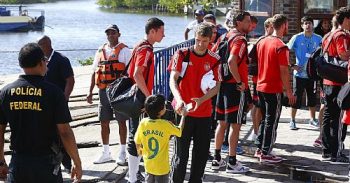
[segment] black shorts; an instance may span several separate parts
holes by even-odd
[[[246,113],[248,106],[246,100],[246,92],[241,92],[237,89],[237,85],[234,83],[221,83],[220,91],[219,92],[217,96],[217,100],[215,114],[215,119],[218,120],[223,120],[227,122],[228,123],[232,123],[245,124],[246,122]]]
[[[306,105],[309,107],[315,107],[316,105],[316,99],[317,85],[316,81],[309,79],[305,78],[301,78],[293,76],[293,86],[294,96],[298,97],[297,98],[296,102],[292,107],[296,109],[298,109],[301,107],[302,103],[302,99],[304,91],[305,89],[306,93],[307,99]]]

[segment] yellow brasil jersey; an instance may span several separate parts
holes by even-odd
[[[168,174],[170,170],[169,159],[169,144],[170,136],[173,135],[180,137],[182,132],[181,129],[170,122],[166,120],[160,119],[155,119],[145,118],[141,120],[134,138],[136,144],[142,144],[142,154],[145,168],[146,172],[155,175],[163,175]]]

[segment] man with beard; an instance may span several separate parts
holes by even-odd
[[[240,129],[242,124],[245,124],[246,118],[245,108],[247,108],[246,94],[245,90],[248,89],[247,46],[245,35],[249,33],[251,24],[250,15],[248,12],[240,12],[234,16],[235,28],[230,30],[226,36],[229,40],[228,44],[229,56],[227,61],[229,73],[230,76],[226,79],[222,77],[220,90],[217,96],[217,101],[215,119],[219,121],[215,136],[215,150],[214,159],[212,162],[212,169],[217,170],[226,165],[225,161],[221,157],[221,147],[223,143],[225,131],[229,126],[231,129],[229,135],[229,161],[227,165],[226,172],[231,173],[244,173],[250,170],[249,168],[242,165],[236,160],[236,153]],[[224,37],[217,41],[217,47]],[[221,65],[221,69],[225,70],[224,65]],[[214,46],[213,50],[216,50]]]
[[[282,40],[283,36],[287,34],[288,30],[288,21],[286,16],[281,14],[277,14],[272,18],[272,22],[274,29],[273,35],[262,39],[257,45],[258,65],[258,72],[257,89],[263,117],[259,127],[258,137],[255,142],[258,148],[254,156],[260,158],[260,162],[265,163],[277,163],[282,161],[282,158],[271,154],[272,148],[276,138],[276,132],[282,106],[281,104],[282,98],[283,88],[286,90],[290,105],[295,103],[295,98],[293,95],[290,84],[290,77],[288,65],[289,65],[289,50]]]

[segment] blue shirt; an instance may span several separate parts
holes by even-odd
[[[301,32],[301,33],[294,35],[288,43],[287,45],[290,50],[294,50],[296,57],[296,65],[297,65],[302,68],[300,71],[293,70],[294,76],[302,78],[308,78],[306,71],[306,67],[308,59],[315,50],[320,46],[322,41],[322,37],[318,35],[313,33],[311,37],[309,37],[305,36],[304,32]]]

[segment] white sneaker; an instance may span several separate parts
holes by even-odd
[[[96,160],[92,163],[96,164],[100,164],[108,162],[113,161],[113,157],[112,159],[110,151],[109,153],[108,153],[102,152],[101,156]]]
[[[241,173],[245,173],[249,171],[249,167],[244,166],[239,162],[237,160],[236,165],[232,165],[229,163],[227,163],[227,165],[226,172],[229,173],[234,173],[238,174]]]
[[[121,166],[126,165],[127,165],[126,152],[122,152],[120,150],[118,156],[117,160],[116,160],[118,165],[123,165]]]

